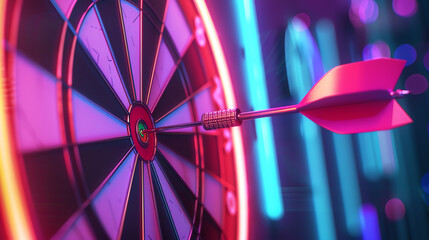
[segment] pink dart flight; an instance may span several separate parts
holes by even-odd
[[[347,64],[336,67],[331,70],[324,76],[319,81],[307,94],[298,105],[301,113],[319,125],[337,133],[347,134],[391,129],[411,123],[412,120],[401,107],[395,99],[403,94],[407,94],[409,91],[403,90],[393,91],[394,88],[405,65],[406,61],[394,59],[383,58],[379,59]]]

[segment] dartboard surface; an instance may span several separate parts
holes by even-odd
[[[23,1],[7,1],[5,28],[6,77],[11,93],[8,99],[12,118],[11,129],[17,164],[20,173],[24,202],[29,212],[30,227],[36,237],[43,239],[103,239],[107,238],[182,239],[234,239],[240,236],[240,208],[245,200],[239,198],[240,181],[236,179],[245,169],[236,167],[237,153],[243,147],[234,139],[242,137],[228,129],[208,132],[199,127],[145,135],[139,134],[145,129],[198,121],[203,113],[228,107],[231,96],[220,73],[214,51],[207,33],[207,23],[196,3],[185,0],[103,0],[97,1],[81,0]]]

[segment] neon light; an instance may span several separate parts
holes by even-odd
[[[30,217],[28,210],[26,207],[24,194],[19,176],[19,172],[17,164],[18,160],[14,153],[13,139],[13,135],[10,121],[11,119],[7,113],[8,105],[8,100],[7,102],[9,88],[5,84],[6,82],[4,57],[4,41],[0,41],[0,46],[0,130],[0,183],[1,201],[2,217],[4,220],[8,237],[12,239],[35,239],[35,234],[32,229]],[[0,39],[4,40],[4,35],[5,11],[6,1],[0,1],[0,14],[1,18],[0,31]]]
[[[338,175],[340,180],[341,195],[343,206],[344,217],[346,222],[347,231],[353,236],[359,236],[361,230],[359,213],[359,209],[361,205],[361,198],[359,190],[359,183],[356,170],[352,139],[350,135],[342,135],[333,133],[333,140],[335,148],[335,155]],[[323,60],[324,71],[326,72],[340,64],[336,40],[335,28],[331,21],[327,20],[322,20],[316,23],[316,34],[320,49],[321,57]]]
[[[311,88],[323,74],[323,68],[321,58],[316,44],[309,30],[305,28],[305,24],[299,19],[295,19],[293,23],[290,20],[285,37],[285,55],[289,86],[292,95],[297,100],[302,99]],[[301,121],[301,125],[302,139],[304,143],[309,170],[310,175],[311,187],[313,191],[313,203],[315,214],[318,238],[321,239],[336,239],[336,235],[328,181],[321,133],[319,127],[314,123],[303,117]]]
[[[377,210],[372,204],[363,204],[360,210],[360,218],[362,229],[362,239],[365,240],[377,240],[381,239]]]
[[[392,132],[389,130],[385,131],[381,131],[377,132],[377,136],[379,141],[379,145],[381,161],[382,169],[385,176],[390,176],[396,173],[398,165],[396,156],[395,151],[396,153],[396,148],[392,140]]]
[[[57,60],[56,75],[57,79],[60,79],[61,81],[62,75],[62,61],[64,49],[64,45],[66,32],[67,28],[67,22],[64,22],[61,34],[60,42],[58,50]]]
[[[236,174],[238,189],[237,188],[238,198],[238,226],[237,239],[242,240],[246,240],[248,237],[248,205],[247,201],[248,197],[247,188],[247,181],[245,160],[243,148],[242,137],[240,128],[232,128],[231,130],[234,147],[234,153],[236,170]],[[197,7],[199,14],[202,18],[217,66],[217,67],[225,94],[226,103],[228,108],[236,107],[235,97],[231,81],[229,72],[221,45],[215,28],[204,0],[194,0],[195,4]]]
[[[382,170],[382,165],[380,159],[380,152],[378,140],[376,131],[369,133],[365,133],[357,134],[360,153],[361,164],[364,175],[368,180],[375,181],[381,178],[383,169]]]
[[[246,55],[245,62],[245,66],[247,70],[247,87],[248,99],[250,104],[254,110],[260,110],[269,108],[268,96],[266,86],[265,73],[259,39],[259,34],[254,3],[252,0],[246,0],[242,1],[236,1],[235,7],[236,7],[237,18],[241,35],[241,39]],[[266,216],[274,220],[280,219],[284,214],[284,210],[280,184],[275,146],[271,118],[255,119],[255,125],[257,137],[255,144],[257,156],[259,175],[261,185],[263,210]]]

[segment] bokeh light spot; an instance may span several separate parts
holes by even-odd
[[[413,74],[406,79],[405,84],[405,88],[410,91],[411,91],[412,94],[420,94],[426,91],[428,87],[428,81],[423,75],[419,74]]]
[[[392,2],[392,6],[395,13],[400,16],[404,17],[408,17],[412,16],[416,13],[418,8],[416,0],[393,0]]]
[[[361,22],[367,24],[373,22],[378,18],[379,12],[378,4],[373,0],[352,0],[351,3],[351,10],[349,13],[350,18],[353,19],[355,15]]]
[[[362,54],[363,60],[367,60],[381,58],[385,57],[390,58],[391,54],[389,46],[384,42],[382,41],[378,41],[372,44],[368,44],[365,46]]]
[[[421,186],[424,192],[429,194],[429,172],[427,173],[422,177],[421,182]]]
[[[392,221],[398,221],[402,219],[405,215],[405,207],[403,203],[400,199],[396,198],[392,198],[386,203],[385,208],[385,213],[387,218]]]
[[[417,54],[415,48],[409,44],[403,44],[396,49],[394,53],[394,58],[406,60],[406,66],[410,65],[411,64],[416,60]]]

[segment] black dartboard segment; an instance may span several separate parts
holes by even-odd
[[[72,185],[70,177],[70,169],[67,169],[67,163],[64,157],[63,149],[59,148],[40,152],[30,153],[24,155],[24,161],[26,168],[26,173],[30,187],[31,196],[36,209],[39,225],[44,238],[50,238],[56,231],[79,207],[79,203],[75,195],[75,190]]]
[[[178,68],[173,75],[170,80],[167,86],[164,90],[152,114],[155,121],[157,121],[172,109],[174,108],[187,98],[187,95],[183,84],[183,80],[180,68]]]
[[[143,187],[142,183],[143,181],[142,177],[144,173],[142,171],[142,160],[140,159],[137,163],[134,173],[129,196],[122,230],[121,239],[131,239],[137,236],[141,236],[140,227],[143,224],[141,216],[142,208],[142,191]]]
[[[26,1],[23,5],[21,14],[27,16],[20,23],[19,28],[18,49],[38,64],[55,76],[56,70],[57,53],[59,48],[59,41],[63,24],[61,17],[51,3],[47,1],[35,2],[37,1]],[[39,34],[42,33],[46,33],[49,32],[49,35]]]
[[[132,145],[131,139],[127,137],[120,139],[93,143],[83,144],[79,145],[80,158],[85,178],[89,191],[93,192],[124,157],[129,150],[131,149]]]

